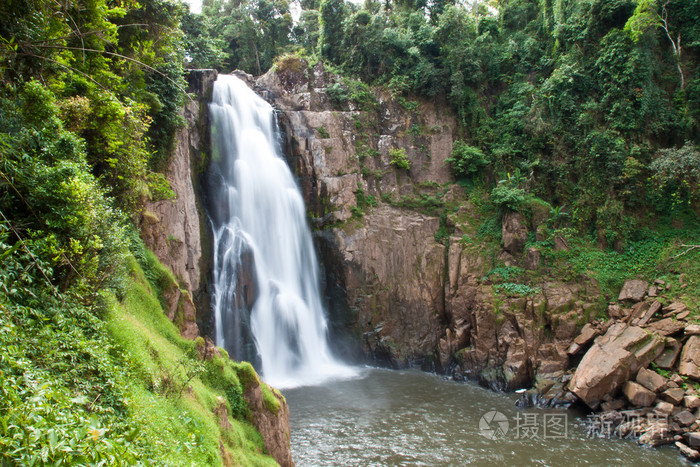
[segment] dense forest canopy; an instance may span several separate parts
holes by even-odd
[[[485,172],[490,180],[503,179],[517,170],[523,179],[517,185],[495,193],[516,207],[531,193],[556,205],[566,205],[577,227],[595,232],[613,244],[615,239],[627,237],[649,213],[678,216],[697,208],[700,156],[697,150],[700,126],[700,77],[696,76],[700,40],[700,6],[696,0],[523,0],[454,2],[448,1],[366,1],[361,5],[340,0],[302,0],[296,22],[286,1],[242,1],[204,0],[203,14],[190,24],[192,66],[240,69],[257,75],[267,70],[281,54],[295,54],[313,61],[323,60],[331,69],[371,85],[386,86],[398,95],[446,96],[459,117],[461,142],[484,155],[485,170],[463,173],[455,166],[457,177],[477,178]],[[468,166],[472,152],[461,152],[457,156]]]

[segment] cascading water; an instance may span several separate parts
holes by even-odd
[[[327,327],[319,292],[318,267],[310,232],[306,224],[303,198],[289,169],[282,157],[273,109],[235,76],[220,75],[214,85],[212,101],[209,107],[212,136],[212,160],[209,175],[209,210],[214,233],[214,278],[212,303],[215,319],[216,343],[238,359],[252,361],[259,366],[266,381],[278,387],[289,387],[320,382],[329,378],[351,376],[354,371],[333,359],[327,344]]]

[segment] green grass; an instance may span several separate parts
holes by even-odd
[[[132,281],[122,302],[112,300],[107,322],[108,332],[125,352],[124,358],[132,375],[127,391],[129,400],[129,413],[141,430],[141,436],[149,441],[151,456],[159,462],[174,465],[222,465],[220,442],[229,457],[242,465],[275,465],[275,461],[265,455],[262,438],[246,419],[248,408],[243,396],[237,369],[246,368],[242,372],[250,377],[248,368],[222,357],[203,363],[199,361],[194,342],[182,338],[174,324],[167,319],[143,271],[136,261],[132,261]],[[213,411],[222,402],[226,407],[231,423],[231,428],[221,428]]]

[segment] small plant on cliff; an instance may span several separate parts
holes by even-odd
[[[390,158],[390,164],[397,168],[406,170],[410,170],[411,164],[407,156],[404,148],[392,148],[389,152]]]

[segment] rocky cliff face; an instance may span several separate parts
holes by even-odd
[[[216,70],[196,70],[189,75],[189,91],[200,98],[188,102],[182,111],[186,125],[177,132],[174,152],[171,157],[165,175],[175,194],[174,199],[146,203],[145,210],[141,217],[141,227],[142,237],[147,247],[151,249],[162,263],[170,269],[178,282],[165,293],[168,304],[169,318],[177,323],[183,336],[194,340],[199,334],[197,310],[207,311],[208,299],[205,289],[206,264],[209,255],[203,254],[203,245],[207,244],[204,213],[201,206],[200,197],[195,189],[197,168],[203,161],[207,146],[208,135],[206,102],[217,76]]]
[[[385,91],[373,91],[372,96],[324,70],[321,63],[311,68],[303,60],[286,59],[273,71],[250,83],[277,108],[288,159],[299,177],[325,267],[326,288],[331,322],[354,334],[368,358],[396,367],[414,364],[464,377],[476,379],[495,388],[513,389],[532,385],[536,375],[560,376],[570,363],[566,350],[591,313],[596,295],[595,284],[547,283],[527,298],[513,298],[497,293],[486,275],[497,262],[521,266],[539,261],[537,254],[522,251],[529,228],[534,231],[518,213],[507,214],[503,224],[503,251],[491,253],[475,238],[470,205],[463,190],[455,184],[444,161],[450,156],[457,125],[446,102],[416,100],[394,97]]]

